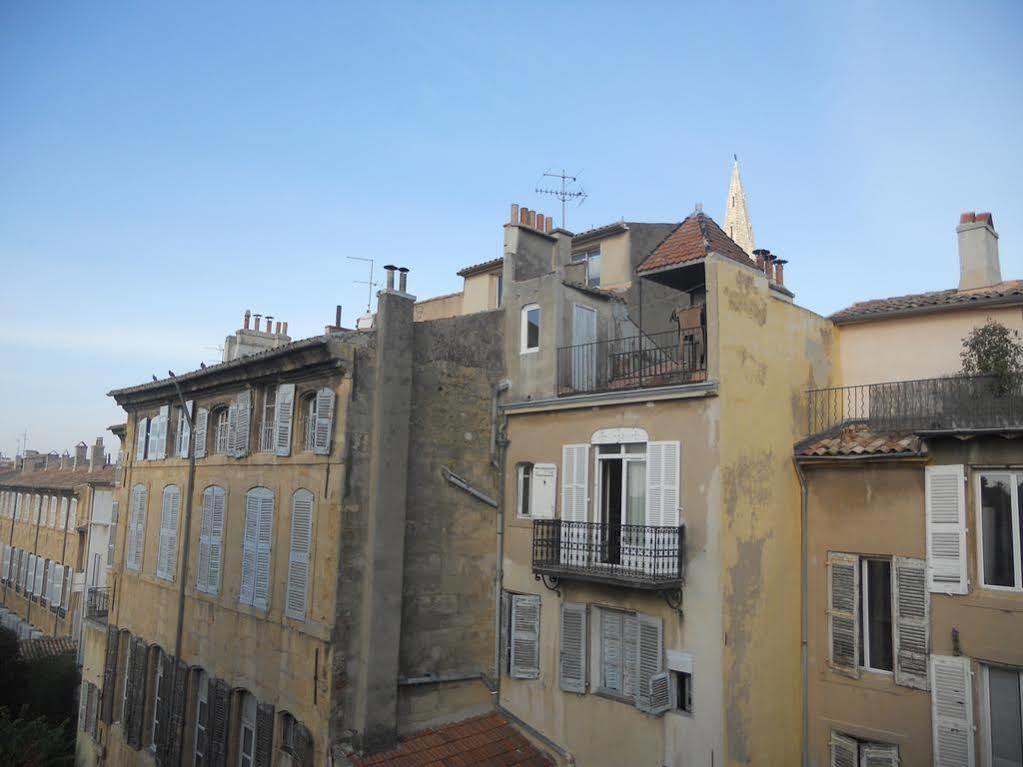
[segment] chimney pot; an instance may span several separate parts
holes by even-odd
[[[386,282],[386,288],[389,292],[394,290],[394,273],[397,268],[396,266],[389,264],[383,267],[387,273]]]
[[[399,273],[399,291],[405,294],[407,283],[407,274],[409,271],[409,269],[405,267],[399,267],[398,271]]]
[[[968,290],[994,285],[1002,282],[998,248],[998,235],[993,226],[993,217],[989,211],[977,214],[971,211],[962,213],[957,229],[960,270],[959,290]]]
[[[960,217],[960,224],[974,223],[975,219],[975,212],[963,212]]]
[[[543,213],[538,213],[536,219],[536,228],[541,231],[545,231],[545,217]]]
[[[253,316],[254,322],[253,326],[253,330],[258,333],[260,329],[261,324],[260,323],[262,315],[256,312]]]
[[[531,210],[529,211],[528,226],[531,228],[536,228],[537,221],[536,216],[536,212]]]
[[[519,204],[512,204],[511,207],[510,223],[515,225],[518,221],[519,215]]]
[[[277,321],[275,325],[275,335],[280,335],[281,331],[281,322]]]
[[[243,329],[248,330],[250,326],[251,312],[247,309],[244,314],[243,323]]]
[[[286,321],[284,322],[283,323],[282,332],[284,336],[288,336],[288,322]]]
[[[775,272],[775,277],[776,283],[780,286],[784,286],[784,264],[789,263],[783,259],[778,259],[774,262]]]
[[[272,321],[272,317],[270,316],[265,317],[266,322],[266,326],[265,331],[267,334],[271,334]]]
[[[528,208],[521,207],[519,211],[519,225],[528,225],[529,212]]]

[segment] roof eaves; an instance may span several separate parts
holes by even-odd
[[[941,312],[964,311],[981,307],[985,308],[1003,306],[1023,305],[1023,295],[1011,295],[952,302],[930,304],[900,308],[853,311],[851,307],[830,315],[829,319],[837,325],[850,324],[867,322],[877,319],[886,319],[920,315]],[[889,299],[877,299],[881,301]]]
[[[465,277],[472,276],[476,274],[492,270],[499,266],[503,265],[503,256],[498,258],[465,267],[456,273],[458,276]]]

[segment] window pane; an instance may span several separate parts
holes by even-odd
[[[530,513],[530,493],[532,470],[532,465],[525,465],[521,467],[520,498],[521,498],[520,509],[520,513],[527,517]]]
[[[1021,718],[1020,677],[1018,671],[996,668],[989,668],[990,724],[991,730],[992,764],[996,767],[1006,767],[1023,765],[1023,735],[1021,735]]]
[[[599,287],[600,281],[601,257],[599,251],[590,256],[588,261],[587,278],[588,285],[596,287]]]
[[[891,565],[889,561],[875,560],[867,560],[867,599],[869,612],[867,624],[867,639],[869,643],[869,660],[871,668],[882,670],[893,671],[893,646],[891,587]]]
[[[539,308],[533,308],[527,311],[527,348],[539,348],[540,319],[540,312]]]
[[[633,525],[646,525],[645,514],[646,461],[631,460],[626,462],[627,466],[627,499],[626,524]]]
[[[1012,531],[1011,502],[1008,477],[1004,475],[989,475],[981,477],[981,489],[984,583],[991,586],[1015,586],[1014,559],[1015,555]]]

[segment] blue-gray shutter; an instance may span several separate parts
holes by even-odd
[[[316,413],[314,437],[314,453],[322,455],[330,454],[335,400],[335,393],[332,389],[324,387],[316,393]]]
[[[511,676],[515,678],[534,679],[539,677],[539,647],[540,599],[538,595],[524,595],[512,594],[511,615]]]
[[[289,456],[291,451],[295,392],[295,384],[280,384],[277,389],[275,405],[275,418],[273,442],[274,453],[279,456]]]
[[[563,603],[561,607],[560,646],[560,686],[562,690],[575,693],[585,693],[586,689],[587,605],[575,603]]]

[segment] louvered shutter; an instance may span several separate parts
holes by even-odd
[[[116,684],[119,631],[115,625],[108,625],[103,678],[102,703],[100,717],[103,722],[109,724],[113,721],[113,713],[114,695]]]
[[[203,491],[198,562],[198,568],[196,589],[200,592],[209,592],[210,543],[212,523],[214,487],[208,487]]]
[[[144,417],[137,420],[136,433],[136,461],[141,461],[145,459],[146,455],[146,438],[149,426],[149,417]]]
[[[939,767],[973,767],[974,758],[972,698],[972,684],[969,658],[931,655],[932,719],[934,745],[934,766]]]
[[[176,573],[178,524],[180,505],[180,489],[173,484],[164,489],[162,504],[159,549],[159,553],[157,565],[157,576],[173,581]]]
[[[314,453],[322,455],[330,454],[335,400],[335,392],[328,388],[322,388],[316,394],[316,414],[314,438]]]
[[[249,450],[251,410],[251,391],[247,389],[239,393],[235,401],[236,411],[236,419],[233,434],[233,449],[232,456],[237,457],[242,457],[248,454]]]
[[[231,402],[228,408],[227,435],[227,446],[226,455],[234,457],[238,456],[238,418],[239,408],[237,400]]]
[[[222,542],[225,513],[225,491],[219,487],[214,487],[212,497],[212,520],[209,543],[209,563],[207,579],[207,586],[209,593],[215,594],[219,592],[219,584],[222,565],[222,556],[223,546]]]
[[[638,618],[638,641],[636,683],[636,704],[638,708],[649,713],[654,713],[651,682],[653,677],[662,671],[663,643],[661,618],[642,614]]]
[[[28,563],[28,579],[26,583],[26,594],[31,595],[35,593],[36,561],[36,555],[30,553]]]
[[[243,546],[240,591],[240,603],[252,605],[255,584],[256,570],[256,553],[259,528],[259,520],[260,508],[259,497],[256,491],[250,491],[246,496],[246,512],[243,536]]]
[[[898,752],[898,746],[891,744],[882,744],[871,743],[865,744],[861,747],[861,760],[860,767],[898,767],[899,763]]]
[[[60,501],[60,515],[59,524],[62,529],[67,529],[69,502],[67,497],[62,497]]]
[[[895,556],[893,563],[895,592],[894,599],[894,630],[895,680],[897,684],[926,690],[928,686],[927,672],[929,647],[929,595],[926,582],[926,561]]]
[[[285,610],[288,617],[305,620],[310,567],[310,555],[313,519],[313,494],[304,488],[295,492],[292,497],[292,512],[288,578]]]
[[[832,667],[845,673],[858,676],[859,654],[859,601],[858,556],[829,552],[828,558],[829,598],[828,606],[830,658]]]
[[[538,595],[517,595],[512,595],[511,614],[511,676],[515,678],[534,679],[539,677],[539,642],[540,600]]]
[[[656,715],[660,715],[672,708],[672,685],[671,674],[667,672],[661,672],[650,677],[650,702],[649,713]]]
[[[2,559],[2,577],[5,582],[9,579],[10,557],[9,548],[7,544],[2,544],[2,550],[3,554]]]
[[[77,529],[77,514],[78,498],[71,498],[69,506],[69,525],[70,529]]]
[[[925,471],[926,483],[925,493],[928,567],[928,587],[933,592],[956,594],[965,594],[968,590],[966,562],[965,485],[964,466],[960,465],[928,466]]]
[[[130,680],[130,686],[125,702],[126,709],[125,720],[126,741],[131,748],[138,750],[141,746],[146,680],[146,668],[148,651],[145,642],[140,638],[134,636],[131,640],[130,665],[128,672]]]
[[[680,443],[676,440],[647,443],[646,494],[646,524],[650,526],[665,526],[674,527],[679,525],[679,489]]]
[[[206,456],[206,448],[209,411],[203,407],[197,410],[195,421],[196,421],[195,450],[195,458],[202,458]]]
[[[297,721],[294,724],[294,742],[292,763],[292,767],[312,767],[314,757],[312,736],[308,729],[301,723]]]
[[[275,709],[272,704],[257,702],[256,713],[255,754],[254,767],[271,767],[273,752],[274,716]]]
[[[560,686],[563,691],[578,693],[586,693],[586,675],[587,609],[585,604],[563,603],[561,607],[560,646]]]
[[[295,384],[280,384],[277,389],[275,405],[274,451],[277,456],[289,456],[291,451],[295,391]]]
[[[274,499],[271,491],[265,490],[259,499],[259,518],[256,553],[255,581],[253,595],[253,606],[267,611],[270,594],[271,550],[273,531],[273,523]]]
[[[127,533],[128,539],[127,568],[134,570],[140,570],[144,545],[144,530],[147,492],[144,486],[138,484],[133,488],[131,518]]]
[[[48,596],[49,601],[55,606],[59,606],[61,601],[63,583],[65,575],[65,567],[59,564],[52,565],[53,571],[50,578],[50,592]]]
[[[174,681],[174,663],[173,658],[165,653],[159,653],[157,661],[160,665],[161,671],[159,697],[158,705],[156,710],[157,726],[153,735],[157,753],[162,756],[161,763],[167,764],[165,759],[169,733],[169,721]]]
[[[189,671],[187,665],[179,660],[174,668],[173,674],[166,683],[167,696],[169,700],[167,719],[168,723],[162,762],[169,767],[176,767],[180,764],[181,758],[183,726],[186,712],[188,679]]]
[[[230,693],[228,684],[223,679],[214,679],[209,686],[209,711],[208,715],[209,731],[207,740],[209,751],[209,767],[226,767],[227,747],[229,736],[228,730],[230,718]]]
[[[167,450],[169,431],[169,406],[165,405],[160,408],[159,416],[160,422],[160,431],[158,447],[160,460],[167,458]]]
[[[601,678],[600,685],[606,689],[624,693],[624,681],[623,677],[624,661],[623,613],[610,610],[601,610],[600,615]]]
[[[532,472],[530,495],[530,516],[535,519],[553,519],[556,515],[556,502],[557,468],[556,464],[534,464]]]
[[[563,445],[562,458],[562,520],[570,522],[587,522],[587,500],[589,453],[589,445],[585,444]]]
[[[501,667],[500,672],[510,673],[510,643],[509,638],[510,622],[511,596],[508,592],[502,591],[501,595],[500,612],[500,636],[499,640],[500,644],[499,650]]]
[[[622,691],[625,696],[635,701],[637,697],[637,677],[639,666],[639,617],[634,613],[626,613],[622,620],[623,631],[622,640]]]
[[[193,401],[189,400],[185,402],[185,408],[179,411],[178,434],[178,448],[177,453],[178,457],[185,458],[189,457],[190,426],[188,416],[193,414]]]
[[[859,767],[858,760],[858,744],[856,740],[840,734],[832,732],[830,745],[831,755],[830,763],[831,767]]]

